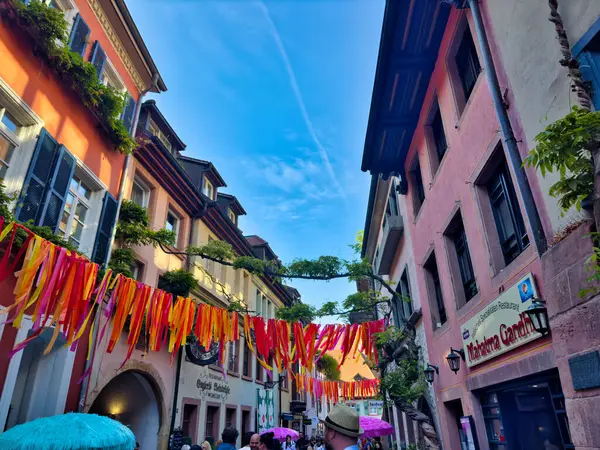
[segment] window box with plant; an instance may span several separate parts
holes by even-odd
[[[125,96],[112,87],[104,85],[99,78],[97,68],[94,63],[85,61],[79,52],[73,51],[69,42],[68,25],[63,13],[49,5],[33,0],[26,4],[16,0],[7,0],[0,4],[0,16],[23,30],[29,37],[34,47],[34,52],[43,59],[46,63],[80,98],[83,103],[97,120],[116,149],[125,154],[131,153],[136,145],[126,124],[121,119],[126,101]]]

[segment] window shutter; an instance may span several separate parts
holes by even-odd
[[[106,59],[106,55],[99,42],[95,41],[90,62],[94,65],[95,69],[99,79],[101,77]]]
[[[117,200],[108,192],[106,192],[103,203],[103,207],[97,233],[92,256],[92,260],[98,264],[103,264],[110,249],[108,248],[114,225],[115,225],[118,205]]]
[[[78,13],[74,22],[69,41],[69,46],[72,51],[79,54],[83,57],[87,46],[87,40],[90,33],[90,28],[82,18],[80,14]]]
[[[591,91],[593,104],[596,110],[600,110],[600,53],[588,51],[584,51],[579,55],[580,69],[585,80],[591,83]]]
[[[47,187],[52,176],[52,168],[59,152],[59,145],[45,129],[42,129],[39,136],[18,203],[17,207],[16,216],[20,222],[25,223],[31,220],[38,224],[44,204],[45,195],[47,191]]]
[[[134,117],[133,117],[135,110],[136,102],[131,96],[127,95],[126,103],[123,112],[122,116],[122,120],[127,130],[131,133],[131,128],[133,123]]]
[[[71,180],[73,176],[76,164],[75,159],[62,144],[59,150],[56,166],[51,181],[48,186],[43,209],[41,216],[40,224],[51,228],[56,232],[60,222]]]

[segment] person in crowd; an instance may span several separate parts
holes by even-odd
[[[323,440],[321,437],[319,437],[316,442],[316,450],[325,450],[325,448]]]
[[[383,447],[379,439],[375,439],[374,442],[374,449],[377,450],[383,450]]]
[[[245,433],[242,435],[242,448],[239,450],[250,450],[250,443],[251,437],[255,434],[254,431],[250,431]]]
[[[235,427],[229,426],[224,429],[222,433],[222,442],[218,448],[218,449],[223,450],[236,450],[236,442],[239,435],[238,431]]]
[[[363,430],[360,426],[359,417],[355,409],[343,404],[336,404],[329,412],[325,420],[321,420],[325,428],[324,435],[325,445],[327,450],[358,450],[357,439],[363,434]]]
[[[299,438],[297,442],[296,441],[296,446],[298,450],[307,450],[307,449],[309,442],[305,437],[303,432],[299,432]]]
[[[312,440],[310,440],[308,446],[307,445],[307,450],[315,450],[314,443]]]
[[[209,441],[206,440],[200,444],[200,446],[202,449],[203,450],[212,450],[212,449],[211,445]]]
[[[190,447],[190,450],[202,450],[202,447],[200,445],[196,444],[195,444]]]
[[[191,447],[189,446],[191,445],[185,444],[181,447],[181,450],[190,450]]]
[[[259,445],[258,450],[279,450],[280,448],[281,447],[277,446],[274,438],[274,433],[270,432],[269,433],[265,433],[259,436]]]
[[[223,442],[220,438],[219,440],[217,440],[214,446],[214,449],[217,450],[222,443]]]
[[[282,449],[285,450],[296,450],[296,445],[292,439],[291,435],[287,435],[284,443]]]
[[[260,435],[256,433],[252,435],[250,439],[250,446],[251,450],[257,450],[259,449],[260,439]]]
[[[283,448],[280,440],[276,438],[274,438],[273,441],[273,448],[279,450],[281,450]]]
[[[136,441],[135,448],[135,450],[140,450],[140,446],[139,442]]]

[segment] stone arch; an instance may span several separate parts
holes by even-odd
[[[117,382],[125,377],[130,381],[137,377],[137,380],[143,385],[145,381],[150,388],[155,399],[158,412],[158,424],[157,449],[166,449],[168,445],[170,426],[170,405],[167,404],[166,390],[164,382],[158,371],[152,365],[142,361],[130,360],[112,374],[99,378],[97,383],[93,390],[89,392],[84,411],[93,413],[92,408],[106,388],[111,388],[113,383]]]

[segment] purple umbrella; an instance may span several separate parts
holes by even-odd
[[[394,434],[394,429],[391,424],[375,417],[365,416],[361,416],[359,420],[360,420],[360,426],[363,428],[364,432],[362,436],[368,438]]]
[[[274,433],[274,438],[284,442],[288,434],[294,441],[299,439],[299,433],[292,429],[284,427],[275,427],[266,430],[260,433],[261,435],[270,432]]]

